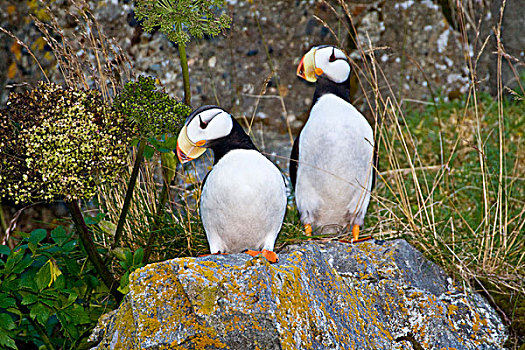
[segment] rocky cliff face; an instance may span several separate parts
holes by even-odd
[[[271,265],[263,258],[252,258],[243,254],[176,259],[149,265],[132,274],[129,294],[118,310],[101,322],[94,335],[99,342],[95,349],[453,349],[500,349],[506,337],[506,332],[496,313],[480,296],[454,286],[442,270],[429,261],[402,239],[388,242],[374,241],[353,245],[341,243],[310,243],[288,247],[287,252],[281,252],[279,263]]]

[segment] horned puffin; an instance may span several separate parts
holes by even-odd
[[[287,203],[286,186],[281,172],[273,163],[260,153],[242,127],[228,112],[217,106],[207,105],[199,108],[191,113],[180,132],[177,141],[177,155],[182,164],[199,157],[209,148],[213,151],[214,157],[213,167],[203,181],[200,203],[200,214],[212,255],[244,252],[254,256],[261,253],[269,262],[277,262],[277,256],[273,251],[275,242],[283,222]]]
[[[293,144],[290,160],[290,176],[301,221],[305,226],[305,233],[311,236],[312,230],[318,233],[340,233],[351,229],[354,242],[370,238],[359,239],[359,229],[364,223],[364,219],[370,200],[370,193],[374,185],[376,156],[373,129],[366,119],[350,102],[350,65],[346,56],[340,49],[332,46],[317,46],[308,51],[301,60],[296,74],[307,81],[316,83],[316,88],[308,119]]]

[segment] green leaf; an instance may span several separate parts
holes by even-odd
[[[24,295],[21,303],[23,304],[21,305],[29,305],[34,303],[38,300],[38,296],[36,294],[28,293],[25,295]]]
[[[117,288],[117,290],[124,294],[127,294],[129,291],[129,276],[130,272],[128,271],[120,278],[119,288]]]
[[[129,291],[129,285],[127,285],[123,287],[121,286],[120,286],[116,289],[123,294],[127,294]]]
[[[13,339],[6,333],[2,330],[0,328],[0,344],[1,346],[5,346],[10,348],[17,349],[17,347]]]
[[[65,289],[66,284],[65,283],[65,279],[64,274],[60,274],[56,279],[54,286],[57,290],[61,290]],[[72,278],[72,276],[68,277],[71,278]]]
[[[156,138],[152,137],[148,138],[147,140],[154,148],[158,148],[160,146],[160,142]]]
[[[68,234],[63,226],[59,226],[55,228],[55,229],[51,231],[51,237],[55,243],[56,243],[60,246],[62,246],[69,238]]]
[[[125,249],[124,252],[126,260],[125,258],[125,260],[126,264],[130,267],[133,266],[133,256],[132,252],[128,249]]]
[[[72,306],[67,308],[65,311],[72,319],[75,324],[82,324],[89,323],[91,320],[88,314],[81,305],[77,304],[73,304]]]
[[[41,291],[49,285],[52,279],[51,271],[49,266],[49,262],[42,266],[36,275],[35,278],[36,283],[38,287],[39,291]]]
[[[52,311],[50,308],[40,302],[35,304],[30,307],[30,316],[32,319],[36,319],[39,323],[45,326],[50,315]]]
[[[15,328],[15,324],[12,318],[9,314],[5,313],[0,313],[0,328],[6,329],[7,330],[11,330]]]
[[[72,320],[71,316],[67,315],[68,314],[64,311],[58,311],[56,315],[63,328],[67,331],[71,338],[76,339],[79,337],[79,333]]]
[[[34,277],[36,273],[31,268],[31,273],[27,273],[23,274],[20,280],[20,286],[28,289],[32,291],[37,292],[39,291],[37,286],[35,282],[35,278]]]
[[[64,306],[68,306],[77,300],[78,296],[78,294],[74,292],[71,292],[68,294],[67,305]]]
[[[168,149],[172,150],[176,148],[177,138],[178,137],[172,136],[168,137],[167,136],[165,143],[164,142],[164,147],[168,148]]]
[[[29,242],[35,244],[41,241],[46,238],[47,234],[47,230],[43,229],[36,229],[32,231],[29,238]]]
[[[144,251],[143,248],[139,248],[134,252],[133,257],[133,262],[132,266],[136,266],[141,264],[144,255]]]
[[[100,285],[100,281],[94,276],[90,274],[88,275],[84,275],[84,281],[89,287],[94,289],[95,288]]]
[[[31,256],[26,254],[27,255],[24,255],[22,259],[19,261],[17,263],[12,270],[13,273],[18,274],[24,271],[25,270],[32,264],[33,260]]]
[[[11,251],[9,247],[5,245],[0,245],[0,254],[8,256],[10,255]]]
[[[161,153],[161,164],[165,183],[170,184],[176,174],[177,158],[174,153],[170,151],[169,153]]]
[[[8,296],[7,294],[3,293],[1,294],[0,295],[0,308],[2,308],[6,309],[10,307],[14,307],[16,305],[15,300],[14,298]]]
[[[77,242],[76,240],[72,240],[63,245],[62,250],[64,253],[68,253],[75,249],[76,245],[77,247]]]
[[[154,148],[148,145],[146,145],[144,149],[144,158],[149,160],[150,159],[153,157],[155,150]]]
[[[138,145],[139,141],[138,137],[137,139],[133,139],[131,142],[131,146],[135,147],[136,146]]]
[[[99,226],[102,231],[110,236],[114,236],[116,229],[116,225],[110,221],[102,220],[99,222]]]
[[[24,255],[24,253],[22,249],[18,249],[20,250],[15,251],[9,256],[5,265],[5,269],[4,274],[8,274],[12,272],[13,268],[23,259]]]
[[[37,253],[38,246],[37,243],[31,242],[30,241],[27,245],[28,247],[31,251],[33,255]]]
[[[84,220],[87,225],[91,225],[98,224],[105,216],[105,214],[101,212],[100,212],[94,217],[87,215],[85,216]]]

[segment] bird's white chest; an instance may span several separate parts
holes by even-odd
[[[214,167],[209,174],[202,191],[200,207],[201,215],[212,253],[217,251],[226,252],[240,252],[245,249],[273,249],[273,244],[281,226],[286,206],[286,194],[285,185],[280,171],[266,158],[255,150],[235,150],[227,153]]]

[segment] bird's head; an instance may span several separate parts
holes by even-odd
[[[209,105],[200,107],[191,113],[180,132],[177,141],[177,155],[181,163],[185,163],[197,158],[203,154],[212,141],[228,136],[232,130],[233,126],[232,116],[221,108],[216,106]]]
[[[316,46],[306,53],[301,60],[297,69],[297,75],[309,82],[316,82],[318,77],[323,76],[336,83],[342,83],[348,79],[350,72],[350,66],[346,55],[339,49],[332,46]]]

